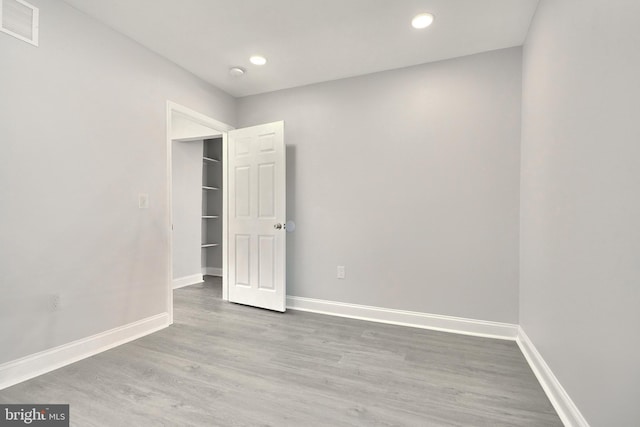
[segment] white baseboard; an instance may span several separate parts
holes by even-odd
[[[521,327],[519,327],[517,339],[517,343],[546,394],[562,421],[566,427],[589,427],[589,425],[551,370],[524,331]]]
[[[368,306],[291,296],[287,296],[287,308],[291,309],[377,322],[449,332],[468,335],[502,339],[515,340],[518,332],[518,326],[514,324],[503,323],[431,314]]]
[[[222,268],[209,267],[205,267],[204,269],[203,267],[203,275],[209,275],[213,276],[222,277],[223,276],[223,272]]]
[[[177,279],[173,279],[173,289],[176,289],[195,284],[202,283],[204,280],[202,274],[194,274],[196,275],[187,276]]]
[[[168,312],[157,315],[66,344],[12,361],[0,365],[0,390],[49,372],[139,338],[157,331],[170,325]]]

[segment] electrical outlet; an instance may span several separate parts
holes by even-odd
[[[337,266],[337,278],[340,279],[345,279],[345,267],[343,266]]]

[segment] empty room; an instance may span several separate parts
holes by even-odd
[[[495,426],[640,427],[640,78],[640,2],[631,0],[0,0],[0,426]]]

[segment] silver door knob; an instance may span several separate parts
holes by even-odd
[[[279,230],[283,228],[283,225],[280,223],[278,223],[274,225],[274,228],[277,230]]]

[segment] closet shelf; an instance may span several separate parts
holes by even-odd
[[[216,187],[206,186],[204,185],[202,186],[203,190],[218,190],[220,189]]]
[[[208,244],[204,243],[200,246],[204,249],[205,248],[207,248],[219,246],[219,244],[215,243],[210,243]]]
[[[220,160],[212,158],[207,157],[203,157],[203,162],[206,164],[219,163],[220,161]]]
[[[202,218],[205,219],[217,219],[220,217],[216,215],[203,215]]]

